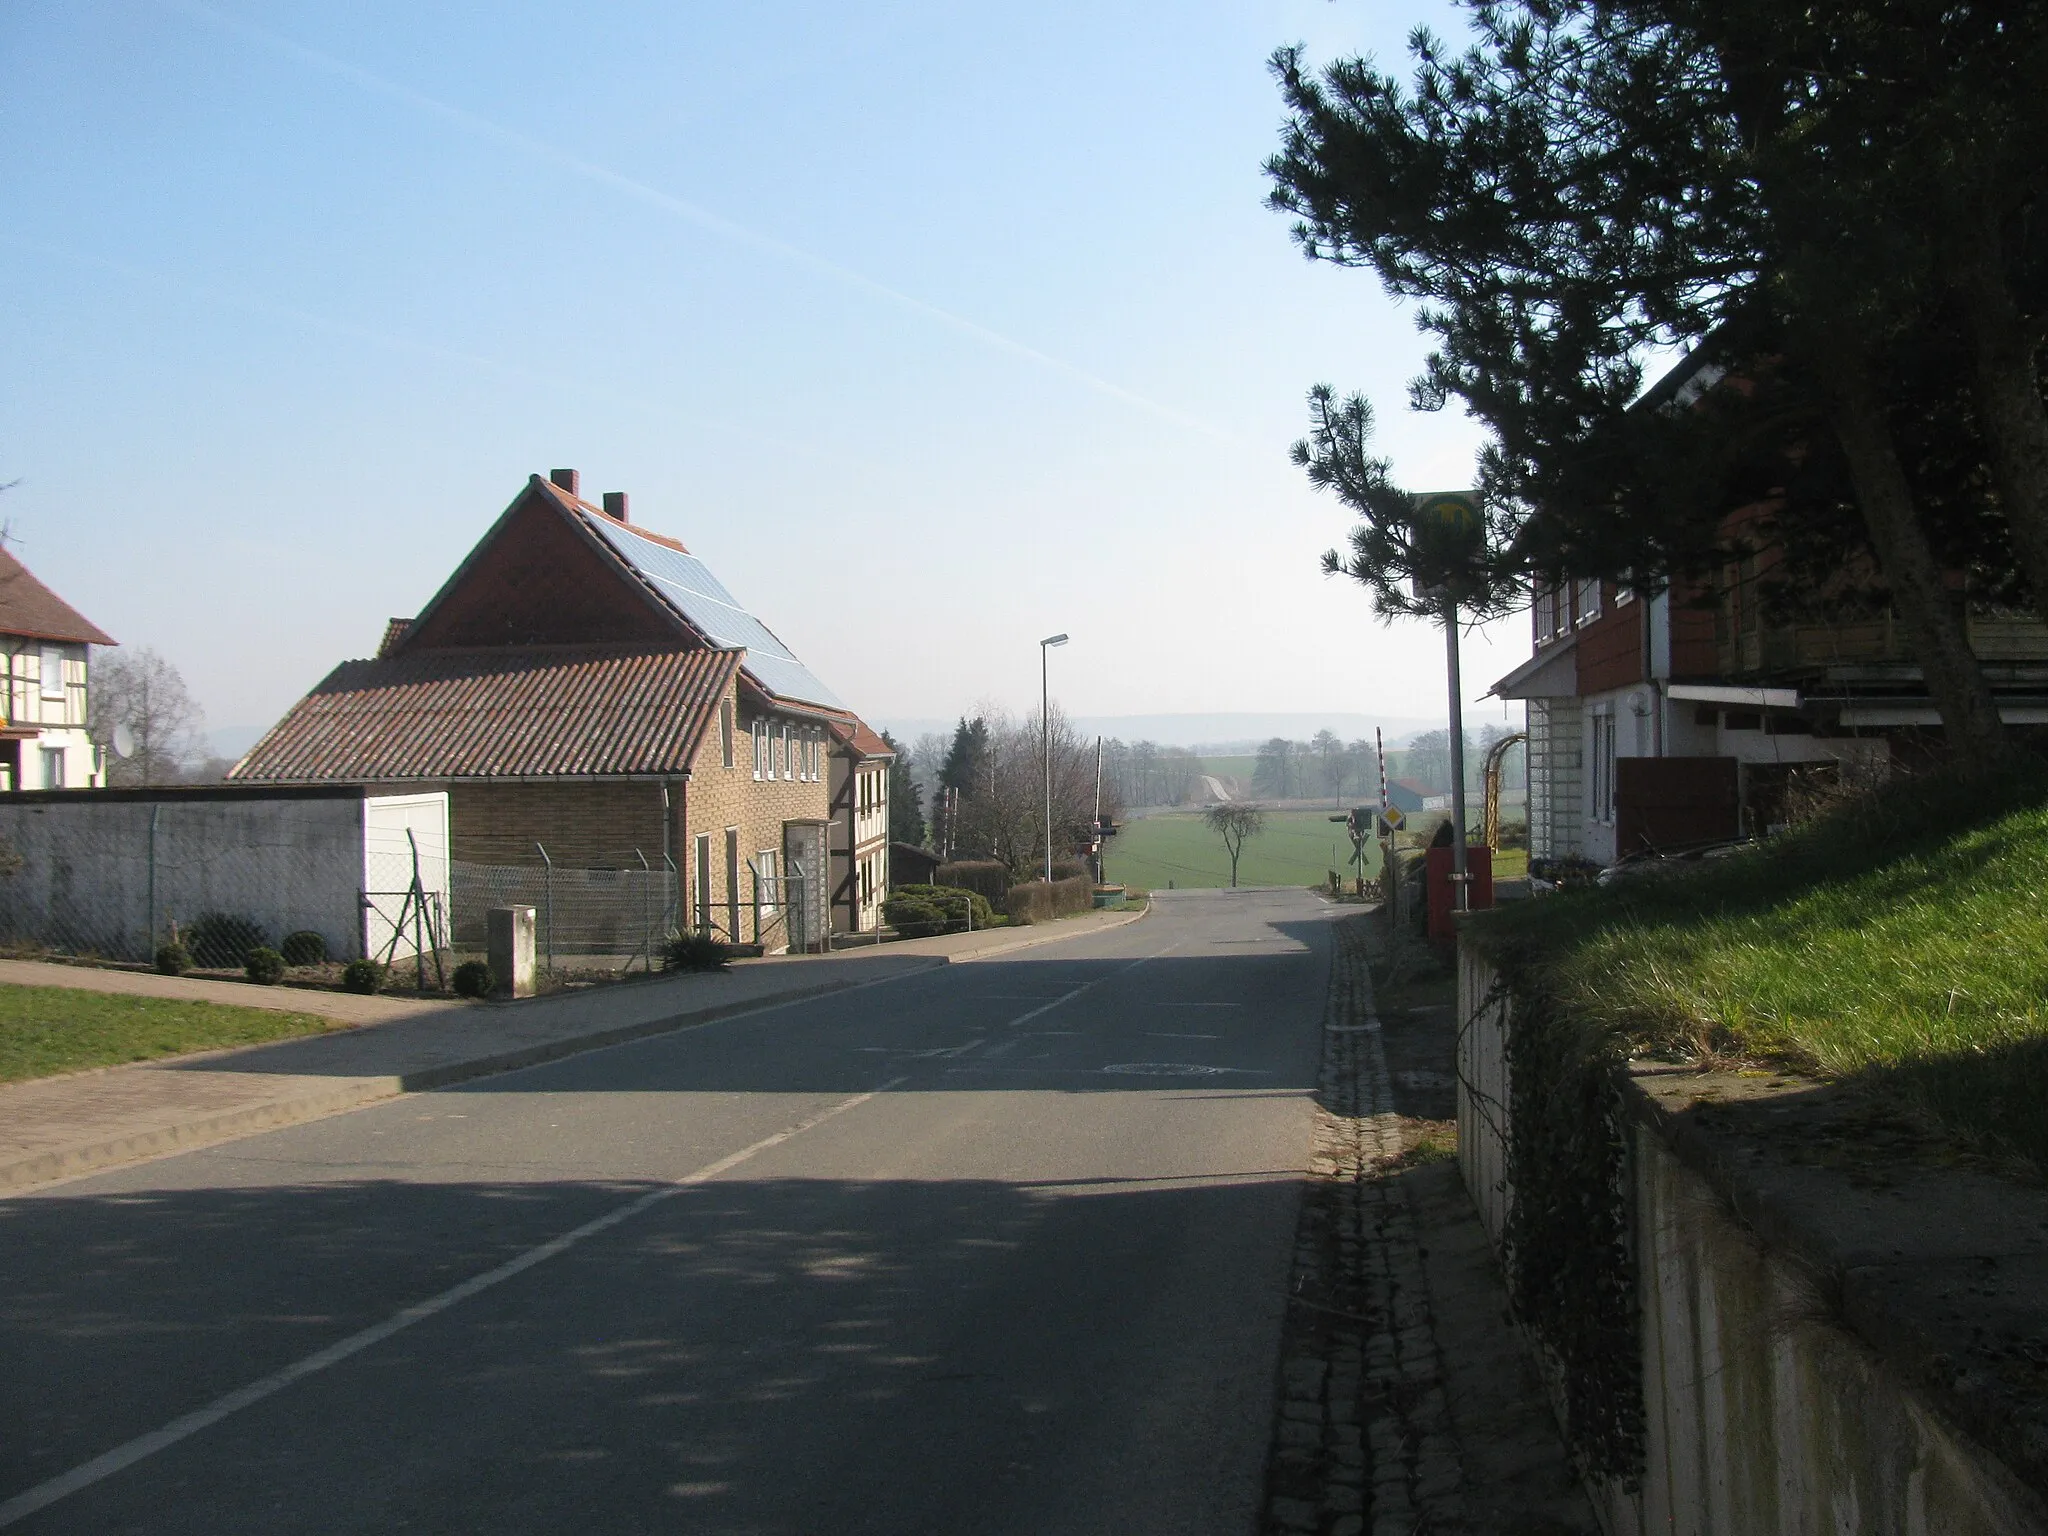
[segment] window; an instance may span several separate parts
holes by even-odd
[[[41,752],[43,779],[43,787],[47,789],[60,789],[65,787],[65,750],[60,748],[44,748]]]
[[[720,733],[722,764],[728,770],[735,766],[735,731],[734,708],[732,701],[728,699],[721,702],[720,713]]]
[[[1558,588],[1547,583],[1540,583],[1533,598],[1535,637],[1539,644],[1556,636],[1562,627],[1560,623],[1561,593]]]
[[[1582,580],[1577,583],[1578,623],[1584,624],[1598,618],[1601,612],[1601,583],[1596,580]]]
[[[694,838],[693,878],[695,901],[695,926],[699,931],[708,932],[713,928],[711,897],[712,869],[712,850],[710,834],[700,834]]]
[[[64,670],[64,658],[62,648],[54,645],[46,645],[41,648],[40,675],[40,695],[43,700],[62,702],[66,697]]]
[[[1615,788],[1617,748],[1616,719],[1612,713],[1596,713],[1591,718],[1591,818],[1597,822],[1612,823],[1615,813]]]
[[[782,777],[793,780],[796,776],[796,761],[792,750],[792,735],[790,727],[786,724],[780,728],[776,744],[776,762]]]
[[[756,899],[763,913],[772,913],[780,901],[779,884],[779,860],[777,852],[771,849],[759,851],[755,861],[756,885]]]

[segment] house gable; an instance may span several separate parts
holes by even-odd
[[[410,626],[386,641],[391,655],[455,648],[618,643],[667,643],[695,647],[703,643],[595,541],[534,477]]]

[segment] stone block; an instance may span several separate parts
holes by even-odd
[[[487,961],[493,980],[494,996],[505,998],[530,997],[535,992],[535,955],[536,921],[535,909],[531,905],[489,909],[487,916]]]

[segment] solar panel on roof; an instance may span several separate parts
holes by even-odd
[[[657,589],[711,642],[723,647],[744,647],[748,653],[744,665],[766,688],[783,697],[844,709],[839,699],[763,624],[744,609],[700,559],[642,537],[607,518],[585,518],[606,542]]]

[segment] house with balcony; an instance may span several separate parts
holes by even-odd
[[[88,732],[88,683],[91,646],[114,646],[116,642],[37,579],[13,554],[0,546],[0,647],[6,666],[6,719],[0,726],[0,791],[93,788],[104,784],[104,770]]]
[[[381,791],[446,789],[458,940],[490,900],[540,869],[559,891],[570,871],[587,883],[637,879],[660,892],[662,927],[695,927],[768,948],[823,948],[835,928],[873,932],[879,906],[859,898],[861,861],[871,855],[871,821],[857,806],[887,746],[680,541],[634,522],[623,492],[585,502],[574,470],[532,477],[418,615],[388,621],[375,657],[343,662],[285,715],[229,773],[234,783],[363,785]]]
[[[1940,721],[1921,670],[1888,610],[1843,609],[1838,617],[1791,622],[1775,616],[1763,596],[1777,557],[1767,546],[1732,561],[1711,580],[1679,582],[1646,594],[1614,581],[1571,578],[1538,585],[1532,602],[1532,655],[1492,687],[1494,696],[1526,703],[1530,854],[1533,859],[1582,859],[1604,864],[1639,851],[1767,832],[1783,821],[1788,794],[1803,777],[1871,781]],[[1975,606],[1967,614],[1968,635],[2008,725],[2048,725],[2048,627],[2033,615]],[[1719,370],[1699,351],[1646,394],[1647,404],[1684,403],[1718,380]],[[1758,507],[1732,513],[1729,527],[1756,516]]]

